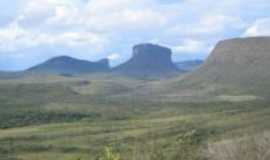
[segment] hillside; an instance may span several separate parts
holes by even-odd
[[[239,89],[251,90],[255,92],[263,92],[267,90],[267,86],[269,86],[270,74],[269,70],[270,66],[270,37],[255,37],[251,38],[239,38],[227,40],[222,41],[218,43],[204,64],[197,70],[185,77],[182,81],[188,82],[192,84],[218,85],[224,88],[228,87],[241,88]]]
[[[140,44],[133,47],[133,55],[131,59],[124,63],[114,68],[113,71],[119,73],[130,75],[136,75],[140,76],[151,75],[160,75],[160,76],[172,74],[179,72],[180,72],[173,63],[171,59],[172,51],[168,48],[156,45],[150,44]]]
[[[65,74],[83,74],[97,72],[104,72],[109,71],[109,61],[106,59],[101,60],[97,62],[92,62],[84,60],[81,60],[66,56],[58,56],[60,57],[55,57],[43,63],[33,67],[27,70],[28,72],[43,73]]]

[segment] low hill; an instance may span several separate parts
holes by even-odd
[[[160,76],[167,75],[179,72],[178,68],[174,65],[171,59],[172,51],[168,48],[162,46],[151,44],[140,44],[133,47],[133,55],[131,59],[124,63],[118,66],[113,69],[114,72],[121,73],[129,75],[146,76],[156,75]]]
[[[92,62],[84,60],[81,60],[66,56],[61,56],[53,58],[45,62],[36,66],[32,67],[26,71],[29,71],[27,72],[44,73],[64,74],[84,74],[96,72],[104,72],[109,71],[109,62],[107,59],[103,59],[97,62]]]

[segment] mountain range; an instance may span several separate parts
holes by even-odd
[[[173,63],[171,57],[173,52],[169,48],[157,45],[147,43],[145,44],[140,44],[133,47],[133,54],[131,58],[126,62],[115,67],[111,68],[109,65],[109,59],[103,59],[96,62],[92,62],[84,60],[77,59],[72,57],[64,56],[55,57],[50,59],[45,62],[30,68],[26,70],[27,72],[36,73],[62,74],[63,75],[72,75],[96,73],[102,73],[107,72],[114,73],[131,76],[165,76],[172,75],[185,72],[190,71],[195,67],[202,63],[199,61],[190,62],[192,61],[185,62],[181,62],[181,65]]]
[[[30,68],[25,72],[38,73],[69,74],[109,73],[116,73],[125,75],[148,76],[156,75],[163,76],[175,74],[179,74],[187,72],[192,72],[181,79],[187,82],[194,83],[204,83],[233,84],[239,86],[254,86],[254,84],[263,86],[269,82],[270,76],[269,67],[270,69],[270,37],[252,37],[248,38],[237,38],[220,41],[216,46],[205,62],[198,60],[173,63],[171,59],[172,52],[169,48],[157,45],[147,43],[134,46],[132,57],[126,62],[115,67],[111,68],[109,65],[109,60],[105,59],[95,62],[86,61],[66,56],[61,56],[50,59],[43,63]],[[13,74],[5,72],[1,72],[0,75],[8,77]]]

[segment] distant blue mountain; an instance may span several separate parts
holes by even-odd
[[[178,68],[179,69],[184,71],[189,72],[194,70],[203,64],[205,62],[202,60],[188,60],[186,61],[176,62],[175,64]]]
[[[114,68],[113,71],[116,72],[128,75],[143,76],[156,75],[161,76],[181,72],[174,64],[171,59],[171,57],[172,53],[170,49],[162,46],[146,43],[148,44],[140,44],[133,47],[133,55],[131,59],[124,63]]]
[[[109,71],[110,68],[108,59],[103,59],[97,62],[92,62],[78,59],[67,56],[60,56],[48,60],[45,62],[36,66],[32,67],[27,70],[27,72],[49,73],[60,74],[67,74],[65,75],[72,74],[84,74],[96,72],[105,72]]]
[[[175,63],[172,62],[172,52],[169,48],[157,45],[148,43],[144,44],[140,44],[133,47],[133,56],[128,61],[113,68],[110,68],[108,59],[103,59],[96,62],[92,62],[71,57],[67,56],[60,56],[52,58],[38,65],[31,67],[22,73],[37,73],[58,74],[66,76],[69,76],[81,74],[85,74],[101,72],[107,72],[127,75],[145,77],[150,76],[169,76],[191,71],[203,63],[203,61],[199,60],[187,61]],[[4,77],[17,76],[22,74],[6,73],[0,73]]]

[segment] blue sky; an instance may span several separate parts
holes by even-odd
[[[111,60],[112,66],[118,64],[130,58],[132,46],[139,43],[151,42],[170,47],[173,51],[173,57],[174,61],[179,61],[189,59],[201,59],[207,57],[214,46],[220,40],[236,37],[259,36],[270,36],[270,4],[269,0],[168,0],[0,0],[0,70],[21,70],[58,55],[67,55],[87,60],[94,61],[107,57]]]

